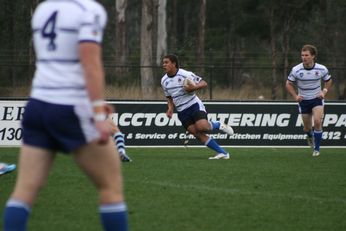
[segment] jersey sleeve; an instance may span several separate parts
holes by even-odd
[[[323,74],[322,78],[324,82],[326,82],[330,80],[331,78],[331,76],[327,68],[325,68],[323,72]]]
[[[292,82],[295,82],[296,81],[296,77],[295,77],[293,69],[292,69],[287,79]]]
[[[106,25],[107,21],[107,15],[103,7],[99,6],[100,7],[95,7],[84,12],[81,17],[80,27],[79,34],[78,38],[79,42],[92,42],[101,43],[103,38],[104,29]]]
[[[197,85],[202,79],[203,78],[199,76],[192,72],[189,72],[188,77],[188,78],[192,79]]]
[[[165,85],[167,84],[166,79],[168,78],[164,76],[161,81],[161,86],[164,92],[165,97],[169,97],[170,95],[168,92],[168,91]]]

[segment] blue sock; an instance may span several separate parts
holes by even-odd
[[[113,137],[115,141],[116,146],[119,153],[120,154],[126,154],[125,145],[124,134],[120,133],[122,132],[118,132],[114,134]]]
[[[127,214],[127,209],[125,203],[113,203],[111,204],[106,204],[100,205],[99,209],[102,223],[103,227],[105,231],[115,231],[113,230],[122,231],[127,231],[128,229]]]
[[[206,146],[215,151],[218,153],[222,153],[226,154],[227,152],[217,144],[215,140],[209,137],[208,141],[205,144]]]
[[[21,231],[25,231],[27,222],[30,212],[30,206],[27,204],[21,201],[12,199],[9,199],[6,205],[6,207],[4,213],[4,231],[14,231],[12,230]]]
[[[322,138],[322,132],[324,131],[320,130],[321,131],[314,130],[314,141],[315,145],[314,150],[319,151],[320,151],[320,145]]]
[[[219,130],[221,123],[218,121],[209,121],[209,122],[211,126],[212,130]]]

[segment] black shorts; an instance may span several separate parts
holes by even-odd
[[[324,104],[324,100],[319,98],[314,98],[316,99],[307,100],[303,100],[300,102],[299,103],[299,112],[302,114],[310,114],[312,113],[312,109],[317,106],[323,106]]]
[[[46,149],[53,151],[62,151],[67,153],[73,151],[77,148],[99,137],[99,135],[92,120],[92,112],[82,105],[59,105],[45,102],[31,98],[27,103],[22,122],[23,132],[23,143],[29,145]]]
[[[192,124],[193,124],[197,121],[202,119],[206,119],[207,121],[207,113],[205,110],[201,109],[198,103],[194,104],[190,107],[180,112],[178,112],[178,117],[180,121],[181,121],[184,128],[186,129]]]

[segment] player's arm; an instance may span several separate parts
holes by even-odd
[[[325,98],[325,97],[331,88],[333,83],[332,84],[332,79],[327,80],[329,81],[324,82],[324,86],[322,91],[321,92],[321,98]]]
[[[167,104],[168,108],[166,112],[167,117],[172,118],[174,110],[174,105],[172,97],[168,96],[166,97],[167,101]]]
[[[192,92],[200,89],[206,88],[208,86],[206,81],[202,80],[200,82],[196,83],[191,81],[187,81],[187,83],[188,84],[184,85],[184,90],[188,92]]]
[[[79,45],[79,51],[80,61],[82,65],[88,93],[93,106],[94,114],[94,118],[96,126],[100,134],[100,142],[107,142],[111,133],[111,128],[109,124],[105,119],[110,112],[111,108],[105,105],[103,91],[104,93],[104,74],[101,56],[102,49],[98,43],[90,42],[81,42]]]
[[[286,88],[287,90],[291,95],[294,99],[295,101],[299,102],[303,99],[302,96],[298,95],[295,90],[293,83],[289,80],[287,80],[286,83]]]
[[[82,42],[79,46],[79,50],[81,63],[83,67],[86,83],[87,90],[91,101],[102,100],[104,99],[103,93],[104,89],[104,73],[101,58],[101,48],[99,44],[91,42]]]
[[[196,90],[202,89],[207,87],[208,85],[206,81],[205,80],[201,80],[200,82],[195,85],[195,89],[196,87],[195,91]]]

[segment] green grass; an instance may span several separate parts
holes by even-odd
[[[128,153],[135,162],[123,164],[123,171],[125,182],[125,191],[129,212],[130,230],[141,231],[184,231],[251,230],[346,230],[346,149],[322,149],[321,156],[313,158],[309,149],[229,149],[233,155],[229,161],[210,161],[206,159],[212,152],[205,148],[136,149],[128,149]],[[42,231],[40,230],[61,231],[77,230],[90,231],[101,230],[97,212],[96,192],[87,179],[73,163],[70,157],[59,155],[56,161],[48,183],[34,206],[29,224],[29,230]],[[0,177],[0,206],[3,207],[14,185],[16,172]],[[18,148],[0,148],[0,162],[16,163]]]

